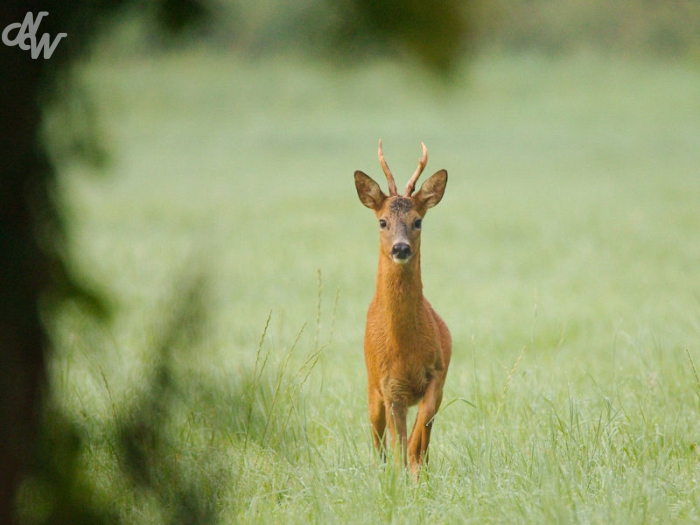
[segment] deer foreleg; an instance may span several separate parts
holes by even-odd
[[[369,393],[369,414],[374,444],[383,461],[385,457],[386,442],[385,438],[386,426],[386,412],[384,402],[379,392],[372,390]]]
[[[444,382],[444,376],[438,375],[430,384],[419,404],[415,422],[408,443],[408,460],[414,475],[416,476],[424,460],[427,461],[427,455],[433,421],[433,419],[439,409],[442,399],[442,393]]]
[[[397,465],[406,465],[406,454],[407,432],[406,424],[407,404],[399,402],[393,402],[388,400],[384,403],[386,404],[387,421],[389,432],[391,448]]]

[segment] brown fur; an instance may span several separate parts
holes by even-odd
[[[385,432],[388,428],[391,446],[398,464],[408,464],[416,477],[426,457],[433,420],[442,400],[443,389],[451,355],[451,339],[448,327],[423,296],[420,261],[420,228],[416,228],[416,219],[422,219],[428,208],[435,206],[442,198],[447,180],[447,171],[441,170],[427,180],[416,195],[411,196],[385,195],[376,182],[362,172],[355,172],[356,189],[361,202],[374,211],[378,220],[386,221],[386,225],[380,228],[380,250],[375,294],[368,309],[364,345],[368,382],[369,414],[375,446],[383,455],[386,447]],[[407,261],[397,261],[391,254],[396,243],[409,244],[411,255]],[[406,416],[408,408],[417,403],[419,408],[413,428],[407,440]]]

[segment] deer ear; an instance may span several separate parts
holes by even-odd
[[[419,191],[414,195],[413,199],[417,202],[418,206],[425,209],[432,208],[440,202],[444,194],[447,181],[447,171],[443,169],[437,172],[424,182]]]
[[[379,210],[387,197],[381,190],[380,186],[372,179],[364,173],[360,171],[356,171],[354,175],[356,188],[360,201],[367,207],[374,210]]]

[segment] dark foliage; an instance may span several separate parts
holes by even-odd
[[[52,98],[62,96],[56,89],[61,74],[68,74],[70,63],[84,51],[109,18],[129,2],[117,0],[63,2],[59,0],[36,1],[8,0],[0,9],[0,28],[22,22],[28,12],[48,11],[37,32],[54,36],[61,32],[68,33],[49,60],[40,56],[33,60],[30,52],[17,46],[0,45],[0,157],[3,161],[0,165],[0,465],[0,523],[15,523],[15,495],[22,479],[36,462],[40,449],[37,439],[42,419],[42,406],[49,390],[45,370],[50,343],[40,316],[47,303],[73,296],[94,308],[100,304],[93,295],[71,277],[63,258],[64,228],[51,196],[54,191],[55,173],[41,140],[42,109]],[[47,432],[62,443],[61,432]],[[182,11],[191,11],[191,2],[183,2]],[[56,447],[57,452],[71,453],[72,448]],[[168,3],[177,11],[178,2],[173,0]],[[72,442],[66,431],[66,443]],[[43,460],[42,465],[52,464]]]

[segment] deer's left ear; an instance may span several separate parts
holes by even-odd
[[[447,181],[447,171],[443,169],[437,172],[424,182],[419,191],[413,197],[413,198],[419,207],[425,209],[432,208],[440,202],[444,194]]]

